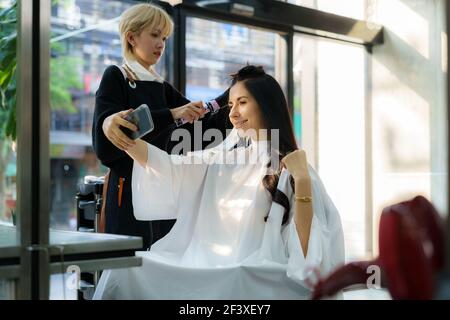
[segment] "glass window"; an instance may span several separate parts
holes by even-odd
[[[365,175],[366,169],[365,146],[365,93],[364,48],[360,46],[347,45],[330,41],[320,40],[317,44],[317,143],[317,158],[318,168],[323,180],[341,215],[345,237],[348,260],[366,255],[368,242],[365,237],[367,233],[366,224],[365,192],[367,187]]]
[[[2,21],[2,25],[0,29],[0,42],[1,46],[0,55],[0,139],[0,223],[10,225],[15,223],[16,199],[16,152],[17,148],[15,138],[16,133],[15,120],[16,90],[16,79],[15,72],[17,64],[16,55],[16,48],[17,28],[16,21],[17,17],[16,2],[9,0],[0,0],[0,21]]]
[[[50,150],[51,166],[51,217],[50,224],[52,228],[75,230],[77,221],[74,197],[76,193],[77,185],[87,175],[101,176],[107,171],[97,159],[92,147],[91,132],[95,100],[95,94],[105,68],[110,64],[122,64],[122,57],[118,26],[120,14],[136,2],[130,1],[91,0],[65,0],[63,1],[52,1],[51,14],[51,50],[50,73],[51,109]],[[170,43],[156,69],[167,80],[168,72],[166,57],[169,53],[171,44]]]
[[[373,10],[368,11],[368,18],[385,27],[385,35],[386,43],[378,50],[374,51],[372,62],[373,84],[372,100],[373,136],[373,161],[374,221],[378,221],[382,209],[388,205],[409,199],[420,194],[431,200],[442,215],[448,214],[448,169],[447,165],[448,151],[447,90],[446,86],[447,68],[447,41],[445,11],[445,1],[426,2],[402,1],[398,0],[385,2],[371,1]]]
[[[307,7],[312,8],[331,13],[352,18],[361,20],[365,19],[365,12],[366,0],[348,0],[344,1],[328,0],[287,0],[288,3],[290,3]]]
[[[294,106],[294,119],[296,134],[300,144],[307,151],[310,162],[315,165],[342,217],[348,261],[378,254],[378,228],[381,212],[386,207],[422,195],[429,199],[443,216],[448,211],[447,189],[447,135],[445,94],[445,51],[441,50],[441,41],[446,41],[442,31],[444,19],[438,15],[442,10],[421,11],[419,7],[408,6],[399,1],[393,1],[377,9],[376,22],[384,25],[391,41],[375,50],[369,58],[371,74],[365,75],[364,48],[305,36],[296,36],[294,43],[294,77],[295,81]],[[406,16],[429,31],[424,33],[420,28],[412,31],[398,20],[398,16]],[[335,3],[335,13],[345,14],[347,2],[327,1],[331,5]],[[365,105],[365,78],[369,76],[371,104]],[[324,1],[302,1],[319,6]],[[435,50],[429,49],[430,39],[438,39],[433,43]],[[367,7],[367,13],[374,8]]]
[[[273,76],[285,87],[286,59],[282,59],[286,53],[286,47],[284,39],[278,33],[253,29],[248,27],[234,24],[218,22],[198,18],[188,17],[186,23],[186,96],[193,100],[204,100],[211,99],[220,94],[229,86],[230,74],[234,73],[247,64],[262,65],[268,73]]]
[[[364,48],[326,40],[320,40],[305,36],[295,36],[294,41],[294,125],[299,145],[306,150],[309,162],[315,167],[322,179],[329,194],[340,213],[343,225],[347,260],[359,259],[367,255],[371,242],[366,240],[366,203],[365,194],[366,190],[365,127],[365,93]]]
[[[10,0],[0,0],[0,19],[1,23],[0,32],[0,141],[0,226],[11,226],[15,224],[16,220],[16,201],[17,197],[16,186],[17,169],[16,168],[16,152],[17,148],[16,139],[16,124],[15,120],[16,100],[16,77],[17,57],[16,53],[17,25],[17,6],[16,1]],[[17,286],[17,279],[2,279],[0,274],[0,300],[14,300]],[[9,248],[15,241],[11,237],[2,230],[0,233],[0,252],[5,249],[7,252]]]

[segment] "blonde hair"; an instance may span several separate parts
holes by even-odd
[[[134,58],[131,44],[127,40],[126,34],[130,32],[134,34],[140,34],[145,29],[149,27],[153,29],[159,27],[160,27],[163,36],[168,37],[173,33],[173,22],[168,14],[161,8],[152,4],[148,3],[146,4],[138,4],[131,7],[122,13],[119,24],[119,28],[123,58],[133,60]]]

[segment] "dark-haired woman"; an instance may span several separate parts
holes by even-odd
[[[229,97],[229,118],[235,128],[228,138],[238,137],[248,141],[235,148],[215,148],[182,156],[169,154],[143,141],[126,150],[134,160],[133,175],[133,203],[136,219],[143,220],[178,218],[173,228],[163,239],[153,245],[149,252],[138,252],[143,261],[142,267],[104,271],[94,298],[107,299],[304,299],[310,296],[311,272],[327,273],[344,261],[343,234],[339,215],[318,176],[307,163],[304,151],[297,148],[285,97],[278,83],[260,67],[247,66],[234,75]],[[147,210],[151,203],[152,211]]]

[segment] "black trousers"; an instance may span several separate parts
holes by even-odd
[[[153,221],[149,224],[151,224],[151,244],[155,243],[157,241],[167,235],[172,228],[176,221],[175,219],[171,220],[161,220]]]

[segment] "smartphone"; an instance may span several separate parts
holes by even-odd
[[[121,127],[122,131],[130,138],[134,140],[142,137],[150,132],[154,129],[154,123],[148,105],[143,104],[126,116],[124,119],[134,124],[138,129],[138,131],[133,131],[125,127]]]

